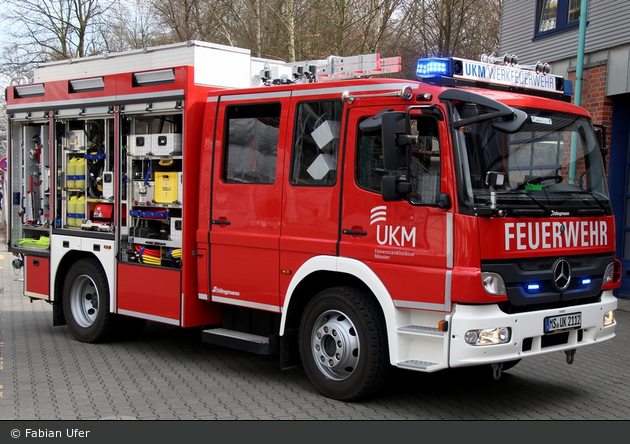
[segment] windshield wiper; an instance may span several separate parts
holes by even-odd
[[[545,214],[545,215],[550,216],[551,212],[547,207],[536,199],[529,193],[517,193],[519,194],[523,194],[531,199],[533,203],[540,207]],[[511,212],[516,215],[529,215],[540,214],[540,211],[529,209],[516,209]]]
[[[551,212],[547,207],[532,196],[528,193],[521,192],[515,193],[507,191],[506,192],[498,193],[497,197],[506,197],[508,198],[515,195],[528,197],[533,203],[540,208],[522,208],[508,209],[513,215],[522,216],[538,216],[545,215],[549,216]],[[489,195],[489,193],[483,193],[485,194],[478,193],[477,197],[484,195]],[[503,204],[500,210],[505,212],[505,204]],[[486,213],[486,211],[478,211],[481,213]]]
[[[591,197],[597,204],[601,210],[587,209],[582,209],[578,210],[578,214],[585,215],[590,213],[601,214],[607,214],[608,211],[604,204],[596,197],[596,194],[590,191],[582,189],[578,190],[555,191],[554,194],[578,194],[587,195]]]

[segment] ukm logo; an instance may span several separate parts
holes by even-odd
[[[387,206],[378,206],[371,209],[370,225],[376,224],[377,241],[379,245],[397,246],[402,247],[408,246],[415,247],[416,243],[416,227],[412,227],[409,231],[407,227],[388,225],[384,223],[387,222]]]

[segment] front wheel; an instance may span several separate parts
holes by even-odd
[[[370,296],[361,290],[349,287],[338,287],[322,291],[311,300],[305,310],[301,322],[299,339],[301,359],[307,375],[315,387],[326,396],[345,401],[355,401],[366,397],[376,392],[385,381],[389,367],[385,323],[380,308]]]
[[[63,306],[65,318],[69,328],[74,337],[80,341],[92,343],[99,342],[109,338],[112,327],[113,314],[109,310],[110,294],[106,276],[100,264],[97,260],[89,258],[80,260],[71,266],[65,280],[63,292]]]

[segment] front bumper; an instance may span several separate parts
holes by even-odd
[[[615,336],[616,322],[604,327],[604,313],[617,309],[617,300],[610,290],[602,293],[601,303],[580,305],[565,308],[513,314],[506,314],[495,305],[456,305],[450,323],[450,340],[449,367],[459,367],[502,362],[559,351],[569,350],[607,340]],[[474,346],[465,342],[464,337],[467,331],[475,329],[495,328],[496,327],[510,327],[512,333],[510,343],[484,346]],[[576,312],[582,313],[582,325],[580,329],[561,333],[544,334],[544,318]]]

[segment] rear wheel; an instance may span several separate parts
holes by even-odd
[[[382,386],[389,368],[389,356],[382,312],[374,300],[363,291],[348,287],[338,287],[322,291],[310,301],[305,310],[301,321],[299,342],[301,359],[308,377],[315,387],[326,396],[345,401],[355,401],[366,397],[374,393]]]
[[[109,338],[112,330],[112,323],[114,316],[109,310],[110,294],[106,276],[99,262],[95,259],[87,258],[78,261],[70,267],[64,283],[63,296],[63,303],[64,313],[68,327],[75,338],[83,342],[99,342]]]

